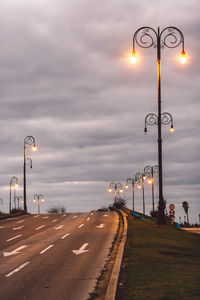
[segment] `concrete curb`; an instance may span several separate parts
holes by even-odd
[[[116,258],[111,275],[108,285],[107,291],[106,293],[105,300],[114,300],[116,295],[117,288],[119,275],[122,261],[124,249],[124,246],[126,242],[127,234],[127,220],[126,216],[124,212],[120,210],[120,212],[122,215],[124,224],[124,228],[122,236],[122,238],[118,251]]]

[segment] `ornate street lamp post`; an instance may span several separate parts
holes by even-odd
[[[44,202],[45,201],[43,195],[41,194],[35,194],[33,198],[33,202],[36,202],[37,200],[38,206],[38,214],[40,214],[40,201]]]
[[[16,196],[15,199],[16,203],[17,201],[18,207],[18,211],[20,208],[19,203],[22,202],[20,203],[24,203],[23,198],[22,196]]]
[[[151,174],[151,178],[152,190],[152,209],[154,213],[154,173],[158,173],[158,166],[147,166],[144,168],[144,172],[147,172]]]
[[[9,205],[9,213],[11,213],[11,204],[12,190],[12,185],[16,185],[14,186],[17,187],[19,183],[18,182],[18,178],[16,176],[12,176],[14,177],[11,177],[10,182],[10,190]],[[15,202],[15,199],[14,200]]]
[[[29,146],[33,145],[32,148],[33,151],[37,151],[36,150],[35,138],[32,136],[27,136],[24,140],[24,163],[23,172],[24,170],[23,175],[24,176],[23,179],[24,189],[23,193],[24,199],[24,211],[27,212],[26,189],[26,165],[29,165],[31,169],[32,167],[32,162],[31,158],[27,158],[26,155],[26,145],[30,145]]]
[[[131,184],[132,186],[133,199],[132,197],[133,200],[133,212],[134,210],[134,185],[138,183],[138,181],[135,177],[134,179],[132,178],[127,178],[126,181],[126,186],[124,187],[128,188],[128,185]]]
[[[118,188],[121,194],[123,191],[122,184],[120,183],[115,183],[111,182],[109,186],[109,187],[108,191],[111,192],[112,192],[112,188],[114,188],[115,194],[115,204],[117,200],[117,190]]]
[[[140,188],[140,183],[142,183],[143,201],[143,214],[145,214],[145,200],[144,185],[144,180],[148,177],[150,180],[150,174],[147,172],[138,172],[139,173],[136,173],[135,177],[138,182],[139,182],[139,186]]]
[[[181,60],[182,64],[186,62],[186,55],[184,49],[184,37],[181,31],[177,28],[172,26],[164,28],[161,32],[159,26],[157,31],[150,27],[146,26],[140,28],[134,33],[133,38],[132,62],[135,63],[136,59],[135,44],[143,48],[148,48],[153,47],[157,49],[157,61],[158,83],[158,113],[157,117],[158,127],[158,157],[159,179],[159,200],[158,209],[159,213],[158,220],[158,224],[163,225],[161,224],[166,224],[164,211],[165,209],[165,204],[163,196],[163,189],[162,166],[162,146],[161,123],[162,116],[161,111],[161,49],[165,47],[170,48],[175,48],[182,44]]]

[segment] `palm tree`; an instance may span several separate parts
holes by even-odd
[[[187,222],[189,225],[188,209],[189,211],[189,203],[187,201],[183,201],[185,202],[182,202],[182,206],[187,216]]]

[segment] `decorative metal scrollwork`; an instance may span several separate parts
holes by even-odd
[[[161,39],[162,37],[162,41],[163,45],[169,48],[175,48],[179,46],[182,43],[184,47],[184,37],[182,33],[178,28],[174,27],[168,27],[164,29],[163,29],[161,33],[160,34]]]
[[[24,146],[26,144],[31,145],[35,145],[35,138],[32,136],[27,136],[24,140]]]
[[[171,123],[172,126],[173,124],[173,119],[171,114],[167,112],[165,112],[161,114],[161,123],[165,125],[167,125]]]
[[[160,33],[158,28],[158,32],[156,32],[153,28],[146,26],[148,27],[142,27],[138,29],[135,33],[133,37],[133,49],[135,52],[135,43],[136,41],[137,45],[143,48],[149,48],[153,46],[153,47],[157,48],[158,46],[170,48],[175,48],[179,46],[182,42],[182,48],[184,52],[184,37],[181,31],[177,28],[172,26],[164,28]],[[159,45],[156,44],[159,43]]]
[[[133,49],[135,41],[140,47],[145,48],[149,48],[155,45],[156,43],[157,38],[157,34],[155,30],[153,28],[149,27],[142,27],[136,31],[133,37]],[[155,38],[153,37],[154,35],[155,37]]]
[[[158,173],[158,166],[157,165],[155,166],[147,166],[144,168],[144,172],[150,173],[150,174],[154,173]]]
[[[145,118],[145,126],[146,124],[151,125],[155,125],[156,124],[157,126],[158,122],[158,118],[156,114],[152,113],[148,114]]]
[[[32,167],[32,159],[28,157],[26,157],[26,159],[25,164],[30,166],[31,169]]]

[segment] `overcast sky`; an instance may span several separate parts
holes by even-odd
[[[150,26],[157,30],[158,25],[162,29],[168,26],[176,26],[183,32],[185,40],[185,50],[188,56],[188,64],[182,65],[177,61],[181,50],[180,46],[174,49],[162,48],[162,111],[173,114],[175,131],[171,134],[168,126],[163,126],[163,167],[164,197],[167,201],[167,205],[174,202],[177,222],[183,216],[182,201],[188,201],[190,206],[189,216],[192,223],[199,222],[200,178],[200,138],[199,118],[200,114],[199,87],[200,73],[199,66],[200,40],[199,0],[171,0],[165,1],[145,0],[0,0],[0,99],[1,103],[0,116],[0,166],[0,196],[3,200],[0,210],[8,211],[9,185],[11,176],[18,176],[21,186],[16,193],[22,196],[23,162],[23,143],[26,136],[31,135],[35,137],[38,150],[35,154],[27,147],[27,156],[32,157],[33,169],[27,168],[27,204],[29,213],[37,213],[37,207],[32,200],[34,193],[42,193],[46,201],[40,205],[43,213],[51,205],[65,205],[68,211],[86,211],[110,205],[114,195],[107,193],[109,182],[125,182],[126,178],[133,176],[147,165],[157,165],[157,126],[148,127],[149,133],[146,137],[143,132],[145,116],[151,112],[157,113],[157,72],[155,48],[145,49],[137,47],[139,62],[131,66],[128,56],[132,49],[132,36],[137,29],[143,26]],[[137,189],[135,193],[135,209],[142,212],[142,191]],[[151,188],[145,184],[146,213],[151,210]],[[131,190],[126,191],[127,206],[132,207]],[[158,199],[158,179],[156,175],[155,180],[156,204]]]

